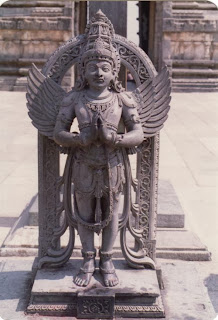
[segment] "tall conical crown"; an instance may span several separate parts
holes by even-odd
[[[111,22],[101,10],[99,10],[86,26],[85,35],[85,42],[81,54],[81,67],[84,67],[88,61],[96,59],[107,60],[113,63],[114,70],[118,73],[120,68],[120,58],[118,53],[113,44],[114,30],[113,26]]]

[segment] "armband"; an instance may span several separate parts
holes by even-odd
[[[140,123],[140,119],[139,116],[132,114],[129,119],[125,120],[124,122],[125,126],[127,126],[131,123],[135,124]]]

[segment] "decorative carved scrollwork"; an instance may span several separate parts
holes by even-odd
[[[58,228],[59,222],[57,215],[57,208],[59,204],[59,198],[58,183],[57,178],[55,174],[57,171],[57,163],[53,160],[57,158],[57,145],[53,141],[41,136],[42,141],[40,141],[39,146],[39,206],[39,207],[44,213],[39,215],[39,256],[42,257],[46,256],[49,248],[51,248],[54,250],[59,248],[59,243],[57,242],[52,244],[52,240],[55,228]],[[44,157],[44,163],[42,160],[42,154]]]
[[[163,312],[163,308],[162,308],[159,306],[141,306],[143,305],[137,306],[132,306],[120,305],[116,305],[115,308],[116,313],[136,313],[153,312],[151,313],[158,312]]]
[[[141,209],[139,221],[139,225],[143,232],[142,231],[143,238],[147,240],[149,237],[149,219],[150,203],[151,199],[150,195],[151,189],[151,150],[152,152],[151,144],[151,140],[152,139],[148,138],[143,142],[141,149],[141,155],[140,172],[138,178],[140,182],[140,207]]]
[[[77,316],[84,317],[97,317],[108,317],[113,318],[114,310],[114,297],[78,297],[78,312]]]
[[[120,44],[117,44],[116,48],[121,58],[122,59],[128,62],[133,68],[138,75],[140,79],[141,83],[147,79],[149,78],[148,72],[147,71],[145,67],[142,63],[139,57],[129,49]]]

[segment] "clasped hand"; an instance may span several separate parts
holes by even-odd
[[[97,115],[94,115],[92,121],[91,128],[92,129],[87,132],[81,132],[80,135],[81,139],[81,143],[83,146],[87,146],[92,143],[95,142],[100,142],[111,145],[114,145],[116,141],[117,134],[109,129],[107,128],[106,123],[99,114],[95,114]]]

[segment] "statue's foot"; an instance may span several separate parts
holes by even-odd
[[[93,272],[89,272],[85,271],[81,268],[79,272],[76,277],[75,276],[74,282],[76,285],[85,287],[89,284],[91,279],[94,272],[94,270],[93,268]]]
[[[99,268],[100,272],[102,275],[104,283],[106,287],[112,287],[116,286],[119,282],[119,280],[116,274],[114,266],[112,260],[112,253],[100,251],[100,259]]]
[[[95,257],[96,253],[93,251],[84,252],[82,249],[82,254],[84,258],[82,266],[79,271],[74,280],[74,282],[76,285],[85,287],[86,286],[89,284],[93,274],[95,271]]]
[[[116,286],[119,282],[119,280],[116,274],[115,269],[113,270],[103,269],[105,268],[99,267],[100,271],[100,272],[102,275],[104,283],[106,287],[112,287]]]

